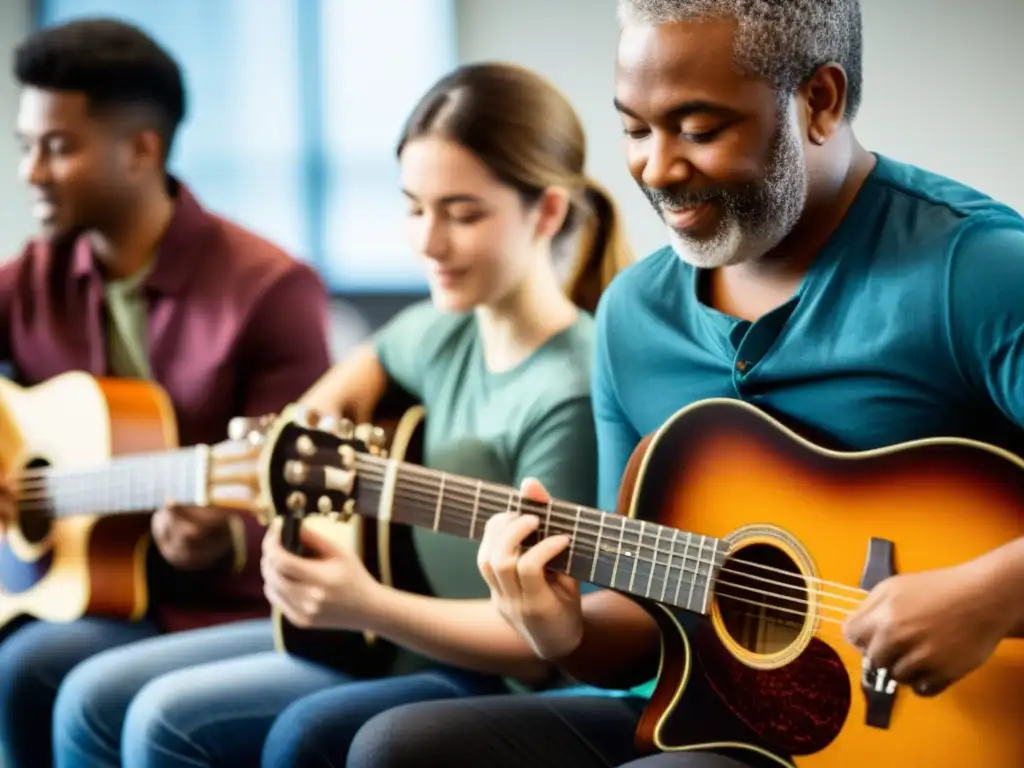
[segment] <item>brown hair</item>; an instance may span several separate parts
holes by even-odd
[[[499,180],[517,190],[526,204],[535,204],[546,189],[557,186],[569,190],[572,201],[558,239],[580,229],[579,250],[565,290],[577,307],[593,312],[602,293],[615,274],[635,259],[623,233],[615,204],[607,192],[585,175],[585,136],[580,120],[566,97],[544,78],[519,66],[502,63],[483,63],[462,66],[436,83],[419,102],[405,125],[396,151],[400,155],[407,142],[426,136],[442,136],[469,150],[491,170]]]

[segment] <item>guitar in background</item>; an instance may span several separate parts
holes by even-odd
[[[259,499],[260,442],[267,419],[243,419],[233,428],[246,436],[211,446],[178,447],[176,420],[168,395],[155,383],[140,380],[98,379],[81,372],[65,373],[29,389],[0,378],[0,466],[12,475],[19,488],[19,520],[0,537],[0,628],[21,614],[52,622],[70,621],[86,615],[138,621],[148,609],[146,566],[151,512],[169,501],[182,505],[214,506],[254,513]]]

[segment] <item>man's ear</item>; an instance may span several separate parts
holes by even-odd
[[[134,169],[141,170],[147,170],[161,167],[164,163],[164,142],[156,130],[152,128],[134,131],[131,145],[132,151],[132,164]]]
[[[803,122],[806,126],[806,139],[817,145],[825,144],[835,133],[844,120],[848,89],[848,82],[846,74],[841,65],[833,62],[819,66],[799,90],[802,100],[805,113]]]

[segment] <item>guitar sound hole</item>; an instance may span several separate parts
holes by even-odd
[[[797,640],[806,621],[808,610],[808,595],[805,581],[795,562],[782,550],[766,544],[754,544],[740,549],[725,563],[715,590],[715,598],[725,630],[738,645],[753,654],[766,656],[785,651]]]
[[[51,520],[49,508],[45,501],[44,493],[39,480],[28,477],[22,480],[21,498],[19,500],[19,527],[22,535],[27,542],[35,544],[44,540],[51,531]],[[49,463],[42,459],[35,459],[26,465],[26,471],[48,467]]]

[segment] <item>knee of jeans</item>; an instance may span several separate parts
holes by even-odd
[[[265,768],[276,768],[280,766],[300,766],[306,764],[322,752],[320,741],[320,732],[322,728],[330,728],[330,720],[319,707],[312,705],[306,699],[300,699],[287,707],[276,717],[266,737],[262,751],[261,764]]]
[[[121,750],[125,765],[144,766],[151,764],[155,754],[194,757],[201,757],[201,753],[189,736],[191,725],[187,720],[181,688],[174,683],[173,675],[156,678],[141,688],[128,707],[121,736]]]
[[[26,719],[31,719],[29,710],[34,708],[32,703],[40,698],[46,686],[40,665],[43,660],[33,653],[31,648],[19,643],[17,637],[12,635],[6,638],[0,645],[0,717],[0,741],[7,741],[12,730],[16,728],[18,723]],[[47,702],[47,711],[51,702]]]
[[[349,750],[346,766],[352,768],[392,768],[426,765],[443,765],[445,760],[437,750],[449,737],[440,734],[429,725],[422,713],[430,713],[431,703],[413,703],[395,707],[371,718],[358,730]]]
[[[112,703],[105,689],[113,676],[116,680],[116,670],[112,670],[94,657],[72,669],[59,686],[53,710],[53,735],[56,751],[60,753],[69,748],[91,753],[98,749],[104,752],[116,751],[119,735],[120,718],[116,718],[117,724],[109,723],[104,716],[103,705]]]

